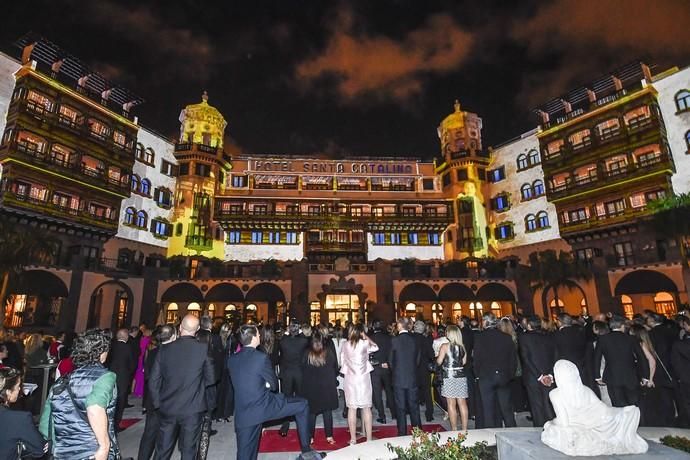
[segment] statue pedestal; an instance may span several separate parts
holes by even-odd
[[[597,456],[568,456],[545,445],[541,440],[541,430],[533,431],[508,431],[496,433],[498,456],[499,460],[544,460],[548,459],[561,460],[597,460],[601,459],[616,460],[690,460],[690,455],[678,450],[670,448],[654,442],[648,441],[649,449],[645,454],[637,454]]]

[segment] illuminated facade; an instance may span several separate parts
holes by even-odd
[[[647,200],[687,188],[687,166],[690,94],[684,107],[690,72],[673,70],[652,78],[643,66],[629,67],[570,95],[543,105],[541,127],[491,149],[482,146],[482,118],[456,105],[438,126],[440,154],[434,161],[396,157],[326,159],[319,157],[227,153],[224,149],[227,121],[204,92],[200,102],[186,106],[179,115],[180,133],[175,142],[139,125],[129,110],[141,100],[70,58],[55,62],[55,44],[22,40],[22,62],[0,54],[0,124],[6,123],[0,149],[0,211],[22,225],[34,223],[56,234],[61,242],[54,259],[29,269],[10,291],[7,325],[81,329],[177,320],[186,313],[268,322],[285,321],[290,317],[314,322],[381,318],[387,322],[399,315],[420,315],[438,322],[461,315],[477,316],[488,310],[503,315],[521,308],[541,313],[543,304],[574,313],[618,310],[630,313],[649,307],[669,312],[687,300],[687,271],[673,242],[657,236],[648,225]],[[530,252],[547,249],[568,250],[594,269],[594,279],[558,296],[561,303],[517,280]],[[639,277],[657,283],[644,293]]]

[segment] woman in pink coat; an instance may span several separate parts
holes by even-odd
[[[363,325],[360,323],[350,326],[347,342],[343,344],[341,351],[341,372],[344,376],[344,387],[345,399],[348,409],[348,423],[351,439],[349,444],[356,444],[356,425],[357,409],[361,409],[363,424],[367,440],[372,441],[372,390],[370,374],[373,368],[369,361],[369,354],[378,350],[378,346],[365,334]]]

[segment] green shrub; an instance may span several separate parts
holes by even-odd
[[[676,436],[665,436],[659,440],[666,446],[686,452],[690,453],[690,439],[684,437]]]
[[[386,448],[397,455],[398,460],[495,460],[497,457],[493,450],[484,442],[478,443],[472,446],[462,446],[467,437],[461,433],[456,437],[451,437],[444,443],[439,443],[440,439],[439,433],[426,433],[415,427],[412,433],[412,442],[408,448],[392,446],[389,442]]]

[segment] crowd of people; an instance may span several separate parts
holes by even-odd
[[[542,426],[555,415],[548,394],[556,385],[552,369],[560,358],[576,364],[581,380],[607,404],[617,407],[639,405],[642,426],[690,426],[690,317],[682,313],[672,319],[649,310],[628,320],[615,315],[578,316],[560,313],[553,320],[532,316],[509,316],[498,318],[490,312],[477,319],[463,317],[440,325],[400,316],[394,323],[300,324],[294,319],[287,325],[234,325],[219,319],[186,315],[178,325],[161,325],[152,330],[143,326],[113,332],[93,328],[77,336],[61,333],[49,341],[40,335],[0,332],[0,426],[0,460],[16,458],[19,448],[25,456],[41,457],[50,451],[55,459],[91,458],[120,459],[117,438],[129,397],[141,397],[146,418],[137,459],[170,459],[176,446],[183,459],[205,458],[216,424],[234,421],[238,460],[257,459],[261,431],[269,425],[280,425],[280,436],[287,436],[292,422],[296,424],[303,459],[323,458],[324,454],[312,450],[317,416],[323,419],[325,441],[333,445],[333,412],[343,406],[343,417],[347,419],[351,445],[358,442],[358,418],[365,438],[371,441],[374,422],[385,425],[389,416],[396,421],[398,435],[407,435],[409,427],[422,426],[422,406],[426,422],[434,421],[434,404],[443,408],[452,430],[467,431],[472,419],[476,428],[516,427],[516,413],[527,411],[533,426]],[[37,428],[29,412],[17,411],[19,396],[23,381],[32,379],[27,369],[46,361],[57,364],[57,379],[49,391]]]

